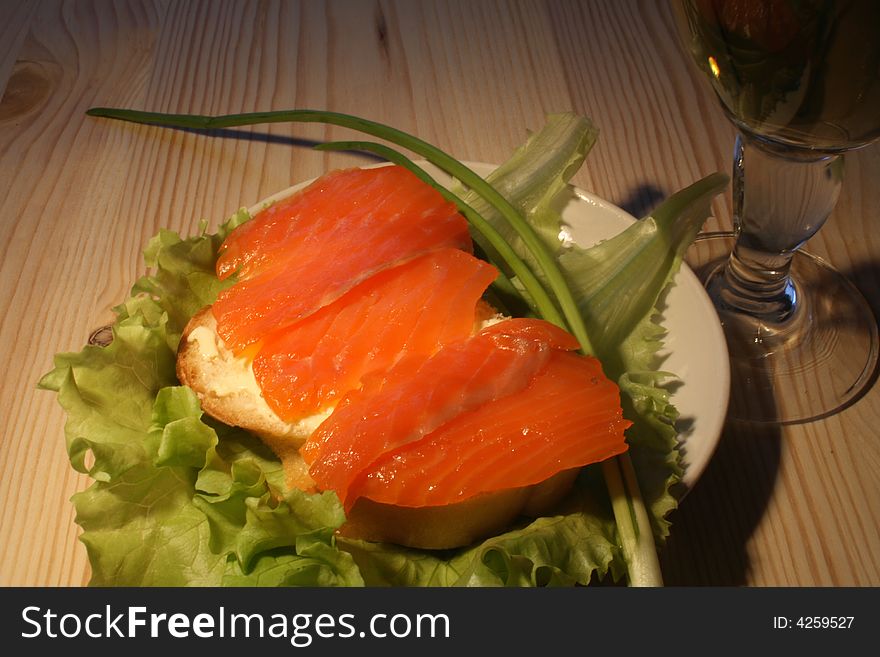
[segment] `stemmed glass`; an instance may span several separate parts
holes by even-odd
[[[689,255],[718,310],[727,337],[732,376],[731,416],[746,420],[780,423],[801,422],[827,416],[855,401],[872,380],[878,357],[878,326],[868,304],[853,284],[823,261],[799,250],[820,228],[836,205],[843,178],[843,153],[867,145],[880,135],[880,0],[678,0],[674,3],[677,25],[687,52],[707,75],[728,117],[738,129],[734,152],[733,174],[734,234],[702,236]]]

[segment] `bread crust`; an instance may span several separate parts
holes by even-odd
[[[359,498],[347,515],[347,521],[340,531],[341,535],[377,542],[393,543],[421,549],[446,549],[468,545],[478,540],[504,531],[519,517],[539,517],[551,511],[569,492],[578,474],[579,468],[558,473],[546,481],[530,486],[482,494],[454,504],[431,507],[401,507],[376,502],[367,498]]]
[[[242,377],[254,378],[249,362],[244,359],[237,359],[223,344],[216,331],[217,324],[209,305],[196,313],[187,324],[182,335],[177,354],[176,372],[180,382],[194,390],[205,413],[226,424],[243,428],[255,434],[281,459],[288,485],[305,490],[314,490],[314,482],[308,474],[308,469],[299,454],[299,448],[310,434],[307,427],[286,422],[276,415],[261,396],[255,380],[218,388],[218,383],[232,379],[237,381]]]

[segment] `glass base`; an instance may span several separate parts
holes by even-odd
[[[876,380],[878,360],[878,326],[869,305],[855,286],[820,258],[798,251],[793,258],[791,272],[798,309],[788,321],[776,324],[726,308],[714,298],[727,339],[730,356],[731,388],[729,418],[753,422],[784,424],[803,423],[835,414],[858,400]],[[708,289],[711,296],[734,243],[734,233],[725,232],[701,234],[686,254],[685,260]]]

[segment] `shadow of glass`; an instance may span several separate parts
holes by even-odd
[[[851,268],[839,270],[842,275],[855,286],[864,298],[876,325],[880,325],[880,282],[880,262],[868,261]],[[836,410],[841,411],[855,404],[867,394],[876,384],[880,375],[880,360],[878,360],[859,393],[849,400],[847,404]],[[854,322],[848,317],[836,316],[833,321],[836,329],[843,331],[849,327],[860,326],[860,323]],[[875,349],[880,350],[880,344],[875,344]]]
[[[748,423],[728,418],[715,453],[702,476],[671,516],[672,530],[667,543],[661,550],[661,562],[666,584],[672,586],[741,586],[749,583],[750,563],[748,548],[749,540],[764,515],[778,475],[780,462],[782,430],[778,425]],[[748,396],[748,389],[731,380],[732,398]],[[773,404],[772,400],[760,400],[760,404]]]
[[[880,317],[880,262],[864,262],[853,268],[846,270],[841,270],[841,273],[849,279],[860,291],[865,298],[875,317],[876,318]]]
[[[764,423],[759,424],[736,420],[729,412],[716,451],[699,480],[669,518],[672,524],[670,537],[661,549],[661,563],[666,584],[672,586],[742,586],[748,584],[751,567],[748,549],[749,541],[765,513],[777,479],[780,465],[782,430],[780,425]],[[731,389],[730,408],[740,410],[751,407],[760,411],[758,415],[773,416],[775,403],[774,395],[755,395],[755,389],[765,387],[743,379],[743,370],[731,361]],[[701,263],[688,260],[700,280],[715,266],[713,259]]]

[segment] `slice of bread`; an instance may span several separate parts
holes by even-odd
[[[579,468],[560,472],[549,479],[536,485],[482,494],[454,504],[432,507],[402,507],[379,503],[367,498],[359,498],[348,513],[347,520],[340,533],[345,536],[378,542],[385,542],[425,549],[445,549],[468,545],[480,539],[505,531],[519,517],[539,517],[552,511],[568,493],[579,473]]]
[[[288,485],[308,491],[317,490],[299,453],[299,448],[323,420],[332,412],[332,408],[293,423],[285,422],[274,413],[262,396],[248,360],[234,355],[224,344],[216,330],[216,322],[209,306],[194,315],[185,329],[178,349],[177,374],[180,381],[195,391],[205,412],[224,423],[248,430],[260,437],[282,462]],[[354,504],[340,533],[345,536],[380,542],[389,542],[416,548],[443,549],[462,546],[505,529],[520,515],[534,517],[543,515],[559,502],[572,486],[579,470],[570,470],[558,474],[544,482],[532,486],[483,494],[465,501],[440,507],[406,508],[360,499]],[[485,306],[478,315],[482,324],[498,321],[498,317]]]
[[[313,490],[314,484],[297,450],[331,410],[291,423],[282,420],[269,406],[261,394],[248,359],[235,357],[217,333],[216,321],[210,307],[205,307],[192,318],[185,328],[178,348],[177,363],[177,376],[181,383],[191,388],[196,394],[205,412],[228,425],[240,427],[257,435],[282,460],[288,485],[305,490]]]

